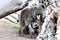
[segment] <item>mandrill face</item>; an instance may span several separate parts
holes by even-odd
[[[35,22],[39,24],[41,23],[41,15],[40,14],[36,14],[36,18]]]

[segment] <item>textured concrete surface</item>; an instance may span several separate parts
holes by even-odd
[[[30,35],[26,35],[22,37],[20,36],[19,36],[18,32],[18,28],[16,27],[12,27],[4,25],[0,25],[0,40],[35,40],[37,39],[32,39],[28,36]]]

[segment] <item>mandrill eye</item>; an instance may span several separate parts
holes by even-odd
[[[42,6],[43,9],[44,7],[44,5],[40,5]]]

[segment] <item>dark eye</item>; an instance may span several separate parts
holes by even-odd
[[[43,9],[44,7],[44,5],[40,5],[42,6]]]

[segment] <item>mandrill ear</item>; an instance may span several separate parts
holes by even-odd
[[[37,19],[40,19],[40,15],[37,15]]]

